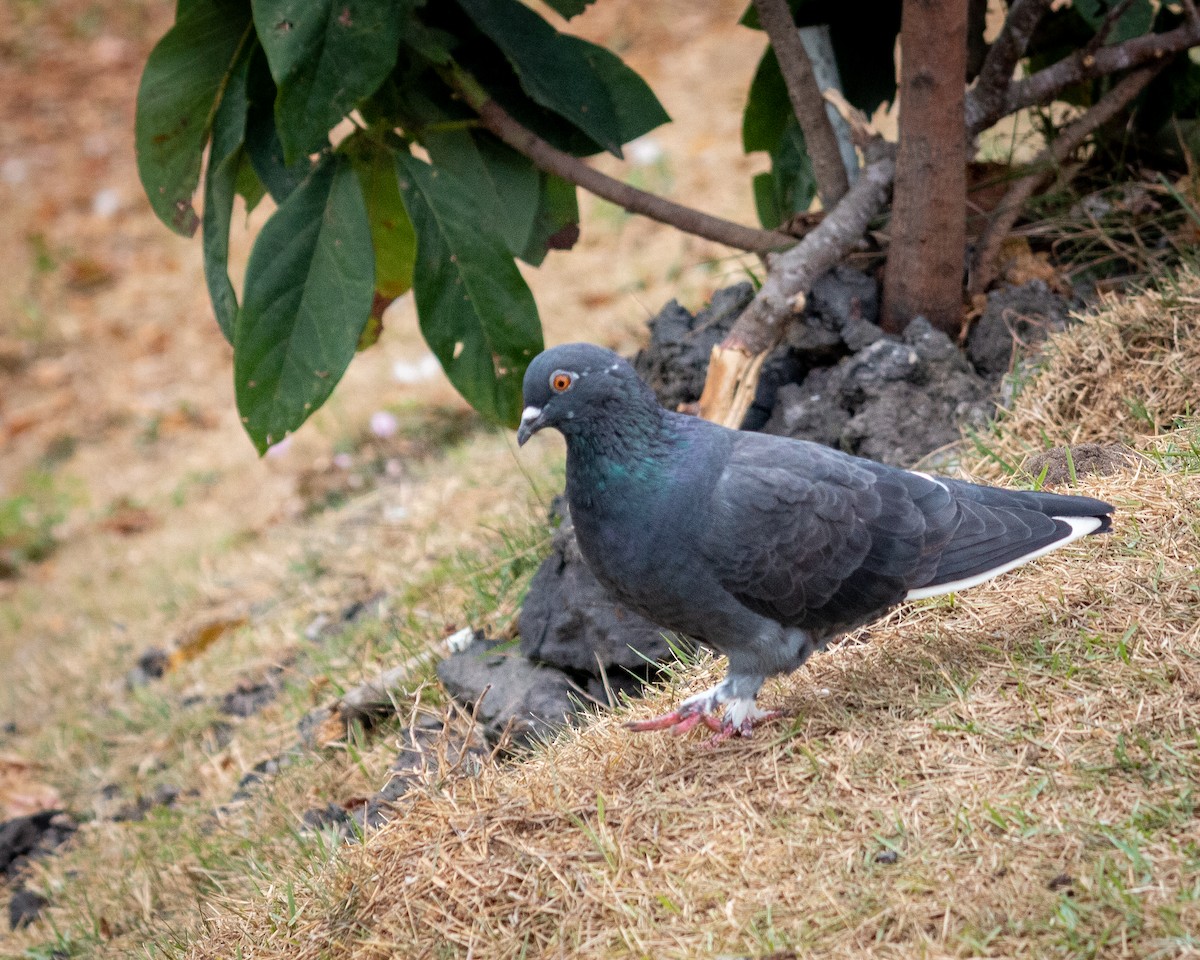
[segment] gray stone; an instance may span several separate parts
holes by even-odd
[[[467,649],[444,660],[437,667],[438,676],[451,696],[473,709],[485,730],[493,740],[508,730],[515,744],[524,744],[563,725],[580,710],[582,697],[563,672],[530,661],[512,651],[504,651],[488,641],[476,641]]]
[[[25,888],[21,888],[14,892],[10,900],[9,909],[9,919],[10,929],[15,930],[32,924],[38,917],[42,909],[48,902],[44,897],[34,891]]]
[[[790,384],[779,390],[774,411],[764,428],[764,432],[838,447],[844,430],[850,419],[850,414],[838,402],[835,396],[831,396],[827,393],[814,392],[807,385],[807,381],[803,384]]]
[[[832,326],[840,330],[852,322],[865,321],[872,324],[877,323],[879,312],[879,287],[875,280],[864,273],[846,265],[838,265],[817,279],[814,283],[807,299],[808,308],[825,319]]]

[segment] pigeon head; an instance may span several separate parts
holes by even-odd
[[[546,427],[554,427],[568,437],[622,411],[657,410],[657,401],[627,361],[612,351],[586,343],[572,343],[551,348],[538,355],[527,368],[523,383],[524,408],[518,432],[518,442],[521,446],[535,433]]]

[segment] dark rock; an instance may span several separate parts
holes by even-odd
[[[293,752],[285,752],[259,762],[249,771],[241,777],[232,798],[234,800],[244,800],[250,797],[250,788],[276,774],[290,765],[295,761],[297,754]]]
[[[473,727],[464,738],[451,735],[443,721],[432,717],[427,717],[404,732],[404,743],[392,765],[390,778],[383,788],[354,814],[359,825],[368,828],[376,828],[388,820],[396,808],[397,802],[416,785],[424,781],[443,759],[456,773],[473,776],[478,774],[490,754],[490,749],[484,738]]]
[[[526,658],[577,673],[595,676],[628,672],[644,677],[648,663],[669,658],[671,654],[661,628],[613,601],[591,572],[581,556],[568,515],[555,532],[551,552],[533,578],[519,618],[520,651]]]
[[[1033,280],[1019,286],[1001,287],[989,293],[984,312],[972,326],[966,342],[967,355],[977,371],[993,383],[998,382],[1014,365],[1014,347],[1019,355],[1027,354],[1053,332],[1065,329],[1069,322],[1070,301],[1051,290],[1043,280]]]
[[[9,919],[10,929],[16,930],[32,924],[38,917],[43,907],[48,903],[47,899],[34,891],[24,888],[16,890],[10,900],[9,909]]]
[[[1068,447],[1057,447],[1030,456],[1022,466],[1023,471],[1033,478],[1038,479],[1047,487],[1071,485],[1073,466],[1075,478],[1091,475],[1107,475],[1122,471],[1147,460],[1127,446],[1117,443],[1106,444],[1082,443]]]
[[[764,429],[768,432],[818,442],[893,465],[910,466],[929,453],[958,440],[962,422],[983,426],[989,409],[987,383],[977,375],[952,340],[920,317],[910,323],[901,339],[886,337],[873,341],[835,366],[813,369],[800,385],[781,387],[775,411]]]
[[[848,352],[857,352],[885,335],[877,324],[879,305],[879,292],[877,283],[865,273],[843,265],[837,267],[818,278],[808,296],[804,313],[789,324],[785,338],[789,347],[812,361],[832,363]]]
[[[228,715],[244,718],[256,713],[276,698],[280,689],[280,676],[282,672],[279,668],[272,668],[260,682],[243,681],[232,691],[223,696],[220,708],[221,712]]]
[[[152,647],[142,653],[135,666],[126,676],[127,685],[131,687],[142,686],[148,683],[152,680],[162,678],[170,663],[170,655],[168,651],[162,648]]]
[[[890,384],[905,382],[916,382],[922,358],[910,344],[888,338],[876,342],[844,361],[840,392],[844,402],[857,406],[869,398],[882,395]]]
[[[621,697],[636,698],[642,694],[646,683],[642,680],[627,674],[613,673],[606,678],[592,677],[588,678],[586,688],[587,696],[596,703],[613,707],[619,704]]]
[[[926,386],[905,382],[896,383],[868,399],[849,420],[841,437],[841,447],[848,452],[895,466],[911,466],[927,455],[961,439],[958,423],[969,422],[983,426],[983,394],[974,376],[958,374]]]
[[[874,859],[876,863],[887,865],[892,865],[898,862],[899,858],[898,854],[892,850],[883,850],[876,854]]]
[[[352,815],[339,805],[329,803],[322,807],[311,808],[303,813],[301,819],[306,830],[317,830],[332,826],[339,830],[352,824]]]
[[[160,786],[151,794],[147,796],[140,796],[135,803],[125,805],[112,817],[118,822],[143,820],[150,811],[156,808],[174,806],[182,791],[175,785],[165,784]]]
[[[477,641],[461,653],[452,655],[438,664],[437,673],[450,695],[471,707],[491,738],[498,738],[508,729],[515,744],[524,744],[561,726],[579,710],[581,698],[566,675],[560,671],[532,662],[513,652],[504,652],[486,641]]]
[[[740,314],[754,297],[754,287],[748,282],[725,288],[714,294],[708,306],[694,316],[673,299],[650,322],[651,339],[649,346],[634,357],[633,366],[655,392],[664,407],[673,411],[698,400],[703,388],[712,348],[722,340]]]
[[[51,810],[0,822],[0,875],[14,876],[28,859],[47,854],[70,838],[76,831],[77,825],[70,816],[59,810]]]
[[[1072,888],[1075,880],[1068,874],[1062,873],[1052,878],[1046,886],[1052,891],[1057,891],[1066,888]]]

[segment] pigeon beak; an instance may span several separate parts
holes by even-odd
[[[523,446],[528,439],[544,425],[542,418],[542,408],[528,405],[523,411],[517,434],[518,445]]]

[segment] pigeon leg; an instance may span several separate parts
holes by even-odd
[[[766,711],[756,707],[754,695],[747,696],[734,693],[736,682],[728,678],[719,684],[681,702],[674,711],[642,721],[633,721],[626,724],[627,728],[637,732],[668,730],[675,734],[684,734],[702,723],[715,733],[712,743],[718,743],[734,736],[751,737],[754,726],[783,715],[781,711]],[[724,706],[723,716],[717,717],[717,710]],[[754,691],[761,683],[760,679],[754,686]]]
[[[642,721],[631,721],[626,724],[627,728],[636,732],[647,732],[667,729],[676,734],[686,733],[698,724],[703,723],[714,731],[720,731],[723,722],[714,715],[723,701],[723,683],[683,700],[676,709],[664,714]]]

